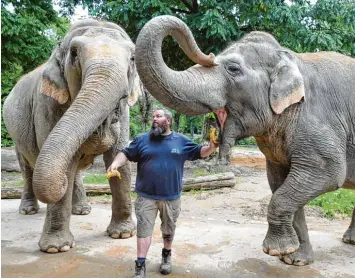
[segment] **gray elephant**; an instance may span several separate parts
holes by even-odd
[[[267,219],[269,226],[263,245],[264,252],[273,256],[279,256],[286,264],[303,265],[311,263],[314,259],[312,247],[310,243],[303,207],[311,200],[319,195],[342,187],[355,189],[355,59],[333,52],[326,52],[298,54],[282,47],[272,35],[262,32],[252,32],[230,46],[216,57],[204,55],[199,49],[188,27],[180,20],[171,16],[160,16],[149,21],[141,31],[136,42],[137,68],[142,82],[150,93],[165,105],[187,115],[197,115],[213,111],[217,114],[222,132],[220,152],[225,157],[235,140],[254,135],[259,147],[267,158],[267,176],[273,195],[268,207]],[[161,52],[162,40],[168,35],[173,36],[187,55],[196,63],[200,64],[180,72],[171,70],[164,62]],[[355,244],[355,213],[353,213],[352,222],[343,237],[343,242]]]
[[[38,200],[48,204],[45,222],[39,244],[41,250],[52,253],[68,250],[75,245],[74,238],[69,228],[71,213],[80,214],[88,214],[91,209],[88,203],[80,174],[81,170],[91,165],[96,155],[103,154],[105,164],[107,168],[119,150],[129,143],[129,103],[140,90],[138,77],[135,66],[135,46],[122,28],[115,24],[93,20],[83,20],[73,25],[62,41],[57,45],[48,61],[22,78],[11,91],[4,105],[4,120],[9,133],[14,140],[25,184],[19,211],[24,214],[32,214],[38,211]],[[126,165],[120,169],[122,179],[111,178],[109,182],[112,194],[112,218],[106,232],[113,238],[127,238],[135,234],[135,224],[131,218],[132,208],[130,194],[131,175],[130,166]]]

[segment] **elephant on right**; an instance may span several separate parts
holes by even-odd
[[[263,245],[264,252],[272,256],[279,256],[285,263],[293,265],[307,265],[314,261],[314,256],[305,219],[304,206],[311,200],[324,193],[335,190],[341,187],[355,189],[355,59],[335,52],[296,53],[281,46],[273,36],[264,32],[251,32],[228,47],[218,56],[203,54],[198,47],[189,28],[178,18],[171,16],[160,16],[154,18],[146,24],[139,34],[136,44],[137,70],[144,85],[153,96],[165,105],[187,115],[198,115],[214,111],[218,118],[221,131],[220,142],[220,153],[224,158],[237,139],[254,136],[267,161],[267,177],[273,194],[269,204],[267,213],[268,229]],[[165,64],[161,51],[163,39],[169,35],[174,37],[186,54],[197,64],[184,71],[174,71]],[[343,237],[344,243],[355,244],[355,211],[351,223]]]

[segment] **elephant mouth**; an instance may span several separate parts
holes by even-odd
[[[228,115],[228,113],[226,109],[227,108],[222,108],[220,109],[214,110],[214,112],[217,117],[217,120],[221,131],[222,133],[224,129],[224,125]]]

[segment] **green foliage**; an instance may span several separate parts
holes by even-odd
[[[130,109],[130,138],[132,139],[139,134],[143,132],[143,128],[141,124],[138,104],[134,104]]]
[[[89,174],[84,177],[83,182],[86,184],[108,184],[108,179],[107,179],[105,174]]]
[[[195,168],[197,169],[193,169],[192,173],[194,177],[205,176],[210,175],[210,174],[206,168]]]
[[[255,145],[253,146],[257,145],[256,141],[254,137],[249,137],[247,138],[246,138],[236,141],[236,143],[234,144],[239,145]]]
[[[336,191],[327,193],[319,196],[310,202],[309,201],[309,205],[313,206],[317,206],[321,207],[326,217],[333,218],[337,214],[345,214],[351,216],[353,212],[353,208],[355,207],[355,191],[346,189],[339,189]]]
[[[2,181],[2,187],[15,187],[24,186],[24,181],[22,180],[18,180],[20,181]]]
[[[2,54],[1,65],[2,70],[1,87],[1,92],[2,96],[1,101],[2,106],[7,96],[21,76],[37,67],[49,57],[57,39],[65,33],[69,25],[67,18],[59,18],[56,11],[52,8],[52,1],[36,0],[2,0],[1,3],[1,50]],[[2,146],[7,146],[12,145],[12,141],[1,118],[1,126]]]

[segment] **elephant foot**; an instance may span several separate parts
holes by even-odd
[[[79,215],[88,215],[91,211],[91,207],[87,202],[86,204],[74,205],[72,207],[72,214]]]
[[[263,251],[267,254],[274,256],[279,256],[291,254],[295,252],[299,247],[299,241],[296,233],[293,227],[288,225],[280,226],[273,228],[269,224],[269,229],[263,243]],[[281,236],[280,232],[283,232]]]
[[[355,245],[355,227],[349,227],[347,231],[344,234],[342,239],[344,243],[351,244]]]
[[[37,199],[21,199],[21,204],[20,202],[19,210],[20,214],[26,215],[30,215],[38,213],[39,207]]]
[[[40,250],[44,252],[51,253],[65,252],[71,250],[69,249],[75,247],[75,243],[74,238],[70,231],[69,230],[67,231],[54,231],[53,233],[49,234],[42,234],[39,244],[40,248]]]
[[[310,264],[314,261],[314,253],[311,245],[309,244],[302,244],[297,251],[291,254],[287,255],[280,256],[280,260],[287,264],[292,265],[298,266],[302,266]]]
[[[132,219],[127,219],[129,220],[119,222],[111,220],[111,222],[107,229],[107,232],[109,236],[115,239],[121,238],[123,239],[127,238],[132,237],[136,234],[136,225]]]

